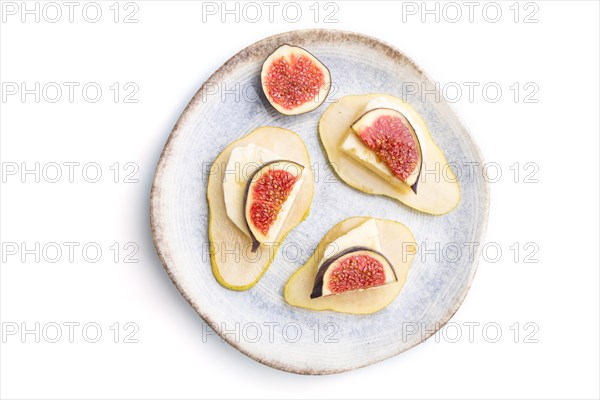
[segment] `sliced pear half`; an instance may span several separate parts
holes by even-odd
[[[262,244],[254,254],[252,250],[252,239],[235,224],[227,215],[223,189],[223,179],[230,154],[234,148],[251,144],[262,147],[291,161],[304,166],[311,165],[306,147],[300,136],[289,130],[277,127],[261,127],[226,147],[215,160],[208,179],[207,192],[209,211],[208,236],[209,234],[211,264],[214,275],[218,282],[225,287],[232,290],[246,290],[254,286],[266,271],[273,259],[286,234],[307,217],[314,192],[314,178],[311,168],[303,168],[303,182],[286,219],[274,241]],[[239,206],[243,209],[243,198],[239,198]]]
[[[395,221],[365,217],[352,217],[337,224],[325,235],[317,247],[314,254],[305,265],[298,269],[287,282],[284,289],[284,297],[286,301],[290,305],[318,311],[327,310],[356,314],[370,314],[378,311],[389,305],[397,296],[405,283],[408,271],[417,249],[415,239],[409,229],[401,223]],[[311,298],[319,268],[329,245],[349,232],[359,227],[369,220],[374,220],[377,226],[381,248],[381,252],[394,268],[397,280],[381,286],[371,288],[367,290],[342,293],[334,295]]]
[[[388,196],[422,212],[438,215],[448,213],[456,207],[460,200],[460,190],[458,182],[444,155],[433,139],[423,119],[410,105],[395,97],[383,94],[345,96],[329,106],[322,116],[319,123],[319,135],[330,163],[340,179],[356,189],[367,193]],[[350,126],[364,113],[368,102],[384,99],[385,107],[399,110],[410,123],[419,138],[423,156],[422,170],[418,182],[418,194],[414,193],[410,186],[406,184],[399,186],[370,169],[365,163],[349,155],[343,148],[344,142],[349,135],[355,135]]]

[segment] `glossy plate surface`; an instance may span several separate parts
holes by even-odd
[[[336,373],[368,365],[400,353],[423,341],[451,318],[462,302],[475,274],[479,253],[470,256],[464,242],[482,242],[488,218],[489,188],[481,173],[469,174],[468,163],[484,163],[478,147],[459,119],[444,101],[421,102],[420,96],[406,96],[406,82],[423,83],[430,89],[435,85],[413,61],[398,50],[376,39],[352,32],[324,30],[305,30],[280,34],[253,44],[232,57],[209,78],[188,105],[171,133],[157,167],[151,197],[151,221],[155,244],[163,265],[182,294],[205,320],[218,331],[239,329],[239,337],[229,334],[224,337],[231,345],[258,361],[289,372],[312,374]],[[208,216],[206,185],[211,163],[227,145],[263,125],[279,126],[297,132],[306,143],[315,173],[315,193],[309,217],[288,235],[270,268],[255,287],[245,292],[230,291],[218,284],[211,271],[207,231]],[[343,95],[387,93],[407,100],[424,118],[432,134],[460,179],[461,199],[457,208],[443,216],[426,215],[386,197],[362,193],[341,182],[328,166],[317,130],[319,118],[328,105]],[[400,221],[410,228],[420,246],[433,248],[437,242],[442,250],[440,260],[418,253],[413,262],[404,288],[392,304],[378,313],[360,316],[331,312],[316,312],[288,306],[283,299],[283,288],[290,276],[311,257],[315,246],[335,224],[351,216],[372,216]],[[304,47],[322,61],[331,70],[333,85],[329,99],[312,113],[292,117],[281,115],[270,106],[262,93],[259,76],[263,60],[283,43]],[[408,325],[424,328],[427,332],[406,335]]]

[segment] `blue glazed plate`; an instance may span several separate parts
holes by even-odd
[[[151,224],[156,248],[164,267],[179,290],[204,320],[232,346],[261,363],[286,371],[305,374],[331,374],[362,367],[396,355],[422,342],[445,324],[457,310],[465,297],[476,271],[480,246],[470,255],[465,243],[482,243],[486,228],[489,206],[489,189],[482,173],[456,170],[475,163],[484,164],[479,148],[457,116],[443,100],[422,102],[419,94],[414,94],[414,83],[436,88],[431,79],[411,60],[398,50],[374,38],[351,32],[330,30],[301,30],[272,36],[245,48],[220,67],[199,90],[186,108],[169,137],[157,166],[151,196]],[[207,232],[208,216],[206,189],[209,166],[228,144],[263,125],[278,126],[292,130],[302,137],[309,151],[315,175],[315,193],[309,217],[289,234],[269,269],[257,285],[243,293],[227,290],[216,281],[211,270]],[[428,125],[434,140],[440,147],[460,179],[461,201],[457,208],[442,217],[424,214],[388,198],[359,192],[342,183],[329,168],[317,131],[319,118],[327,106],[343,95],[387,93],[406,100],[419,112]],[[289,306],[283,299],[283,288],[290,276],[311,257],[313,249],[332,226],[351,216],[372,216],[400,221],[409,227],[421,249],[414,259],[405,285],[399,296],[386,309],[371,315],[352,315],[326,311],[318,312]],[[263,61],[274,49],[285,43],[301,46],[311,52],[329,68],[334,82],[328,100],[315,111],[299,116],[282,116],[270,106],[262,93],[259,76]],[[421,248],[434,248],[437,242],[440,249],[439,257],[425,254]]]

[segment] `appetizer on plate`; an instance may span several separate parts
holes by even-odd
[[[351,186],[366,193],[386,195],[422,212],[439,215],[447,213],[458,205],[460,198],[460,189],[457,180],[441,150],[433,140],[427,126],[422,118],[409,104],[392,96],[380,94],[344,96],[329,107],[322,116],[319,123],[319,135],[330,161],[340,178]]]
[[[353,217],[340,222],[327,233],[318,246],[313,257],[291,277],[285,286],[284,293],[285,300],[291,305],[314,310],[329,310],[357,314],[371,314],[384,308],[396,298],[403,286],[416,251],[416,243],[413,235],[405,225],[395,221],[363,217]]]
[[[273,260],[279,246],[287,233],[301,222],[308,214],[314,191],[314,179],[307,150],[301,138],[294,132],[276,127],[262,127],[229,145],[215,160],[209,174],[207,192],[209,211],[209,233],[212,269],[216,278],[224,287],[234,290],[245,290],[255,285]]]

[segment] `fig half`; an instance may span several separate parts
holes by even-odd
[[[367,147],[377,155],[377,159],[386,164],[391,174],[405,183],[417,194],[417,187],[423,160],[423,156],[419,139],[413,127],[403,114],[396,110],[388,108],[376,108],[365,113],[356,121],[352,124],[351,128]]]
[[[356,246],[342,251],[324,261],[321,265],[316,275],[313,290],[310,296],[311,299],[326,296],[367,289],[380,286],[394,282],[398,280],[395,270],[389,260],[381,253],[368,247]]]
[[[246,223],[252,239],[252,252],[256,252],[261,243],[274,242],[288,214],[299,189],[302,172],[304,167],[296,162],[285,160],[276,160],[264,164],[255,171],[248,181],[244,198],[244,212]]]
[[[261,80],[264,93],[271,105],[279,112],[286,115],[296,115],[312,111],[321,105],[328,95],[331,84],[331,76],[329,70],[314,56],[303,48],[284,44],[278,48],[267,58],[262,67]]]

